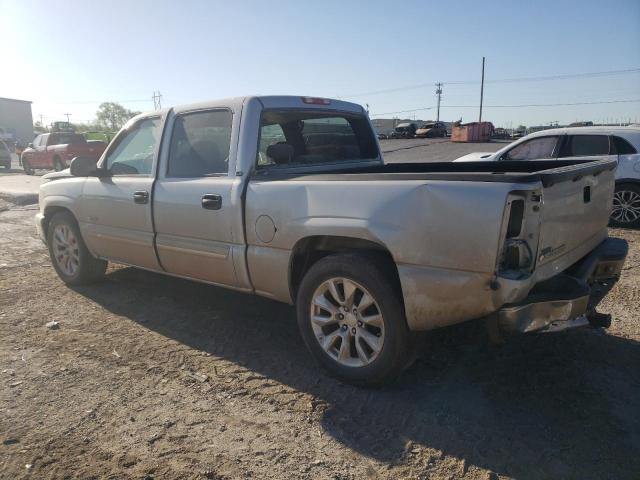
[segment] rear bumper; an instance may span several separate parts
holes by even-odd
[[[619,278],[628,250],[627,241],[616,238],[607,238],[589,254],[564,272],[556,276],[537,284],[523,301],[516,304],[506,305],[496,312],[498,325],[501,330],[508,333],[522,333],[555,331],[590,324],[596,326],[608,326],[609,317],[596,312],[596,307],[607,294]]]

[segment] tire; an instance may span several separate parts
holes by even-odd
[[[94,282],[102,278],[106,270],[107,262],[93,257],[86,247],[75,219],[70,212],[59,212],[50,220],[47,230],[47,243],[52,263],[59,277],[68,285],[82,285]]]
[[[622,183],[615,186],[613,204],[613,208],[610,219],[609,225],[613,227],[624,228],[636,228],[640,227],[640,185],[632,183]]]
[[[33,175],[34,173],[34,171],[29,162],[28,159],[24,158],[22,160],[22,164],[25,174],[29,175]]]
[[[53,169],[57,172],[61,171],[65,168],[61,160],[57,157],[55,157],[53,161]]]
[[[386,271],[385,264],[373,256],[357,254],[334,254],[323,258],[313,265],[305,275],[298,291],[296,304],[298,325],[305,344],[317,362],[333,376],[343,381],[358,385],[379,385],[395,378],[409,363],[412,358],[412,348],[399,289]],[[369,307],[364,306],[365,297],[373,299]],[[352,292],[352,303],[345,298],[347,291]],[[333,295],[330,285],[334,283]],[[357,305],[364,307],[358,311]],[[312,315],[316,320],[312,322]]]

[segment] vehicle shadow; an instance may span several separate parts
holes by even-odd
[[[499,348],[485,347],[474,324],[432,333],[421,344],[422,358],[393,384],[379,389],[363,389],[344,385],[323,374],[313,362],[298,336],[293,308],[265,299],[126,267],[110,272],[105,282],[94,286],[78,288],[78,292],[109,310],[190,347],[211,354],[211,362],[220,357],[315,397],[323,407],[321,421],[324,432],[349,448],[388,464],[400,463],[413,456],[426,467],[435,460],[428,455],[452,456],[476,466],[516,478],[636,478],[640,468],[640,347],[636,341],[610,336],[590,329],[546,336],[520,337]]]

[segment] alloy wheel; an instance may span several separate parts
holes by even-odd
[[[629,190],[619,190],[614,193],[613,202],[613,208],[611,216],[617,223],[631,223],[640,219],[640,194]]]
[[[63,273],[69,276],[74,276],[80,267],[80,261],[78,240],[70,227],[64,223],[56,226],[53,232],[52,244],[52,248],[55,260]]]
[[[334,277],[322,283],[315,291],[312,297],[310,309],[310,320],[315,337],[322,349],[334,360],[342,365],[352,367],[361,367],[369,364],[374,361],[381,351],[384,343],[384,322],[382,312],[376,300],[368,290],[358,283],[348,278]]]

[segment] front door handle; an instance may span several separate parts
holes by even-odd
[[[138,204],[147,204],[149,199],[149,192],[147,191],[135,191],[133,195],[134,202]]]
[[[212,210],[217,210],[221,209],[222,205],[222,197],[217,194],[204,194],[202,197],[202,208]]]

